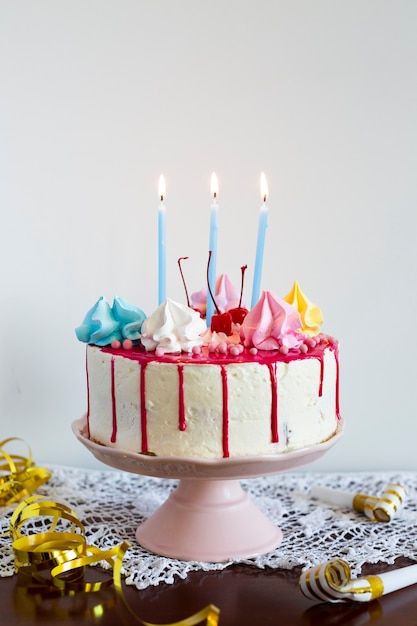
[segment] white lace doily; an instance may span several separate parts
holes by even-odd
[[[260,509],[280,527],[283,533],[283,541],[277,549],[262,556],[250,559],[239,559],[222,563],[187,562],[153,555],[136,543],[135,534],[137,526],[162,504],[176,485],[176,481],[142,476],[117,471],[95,471],[52,466],[52,479],[36,492],[71,507],[85,526],[88,544],[107,550],[126,540],[132,544],[123,561],[125,582],[141,589],[164,582],[173,583],[177,577],[185,578],[190,571],[223,569],[234,563],[247,563],[259,568],[278,568],[291,569],[296,566],[312,566],[335,557],[341,557],[348,561],[354,574],[360,574],[363,563],[375,563],[379,561],[391,564],[401,555],[417,561],[416,491],[417,487],[417,474],[409,472],[394,473],[292,473],[242,480],[241,485]],[[379,496],[389,482],[399,482],[407,488],[407,499],[404,506],[389,524],[372,522],[364,515],[348,509],[342,509],[310,499],[309,493],[313,484]],[[0,533],[6,533],[0,540],[0,577],[11,576],[15,571],[11,541],[7,534],[10,518],[15,506],[9,506],[0,511]],[[44,531],[38,524],[34,532]]]

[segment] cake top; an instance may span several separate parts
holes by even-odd
[[[245,349],[256,355],[257,351],[277,351],[283,355],[305,353],[314,348],[325,337],[319,332],[323,321],[320,309],[307,298],[296,281],[288,294],[280,300],[272,291],[263,291],[258,301],[249,311],[241,306],[241,297],[226,274],[217,278],[214,300],[217,313],[212,318],[208,329],[205,318],[205,303],[207,298],[204,289],[192,295],[190,306],[172,300],[168,298],[149,316],[136,306],[119,297],[115,297],[112,305],[102,296],[87,313],[81,325],[76,328],[76,335],[80,341],[102,347],[123,348],[127,350],[138,344],[146,351],[157,355],[185,353],[199,354],[204,346],[208,351],[238,355]]]

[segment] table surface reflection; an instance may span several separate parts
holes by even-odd
[[[290,571],[271,569],[262,570],[246,565],[235,565],[221,571],[193,572],[184,580],[178,580],[173,584],[162,584],[142,590],[124,586],[125,598],[129,606],[142,620],[155,624],[167,624],[186,618],[209,604],[215,604],[220,610],[219,626],[264,626],[281,624],[287,626],[319,626],[342,625],[357,626],[371,624],[378,626],[417,626],[417,586],[412,586],[385,596],[368,604],[351,603],[335,604],[310,601],[301,594],[298,585],[299,568]],[[127,626],[140,623],[128,610],[112,588],[95,593],[78,593],[71,597],[46,597],[28,592],[23,581],[16,575],[0,580],[1,623],[13,626],[28,624],[51,624],[110,626],[121,624]],[[365,567],[362,574],[379,573],[412,563],[403,557],[395,565],[375,564]],[[94,615],[93,607],[96,603],[101,605]],[[102,574],[94,568],[94,578]]]

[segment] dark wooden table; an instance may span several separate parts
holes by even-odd
[[[350,603],[336,604],[313,602],[304,597],[298,587],[299,570],[288,571],[267,569],[263,570],[249,566],[235,565],[222,571],[193,572],[184,580],[179,580],[171,585],[163,584],[140,591],[124,586],[125,597],[129,605],[141,619],[154,624],[164,624],[188,617],[208,604],[215,604],[220,610],[219,626],[328,626],[339,625],[359,626],[370,624],[377,626],[417,626],[417,585],[389,594],[368,604]],[[38,594],[29,593],[17,576],[0,579],[0,623],[9,626],[19,626],[28,624],[93,626],[128,626],[140,623],[132,617],[112,588],[89,594],[79,593],[72,597],[42,597]],[[379,573],[412,563],[400,558],[393,567],[383,564],[368,566],[362,573]],[[92,612],[96,603],[102,603],[95,616]],[[97,578],[96,568],[93,575]]]

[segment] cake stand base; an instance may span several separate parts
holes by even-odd
[[[100,461],[114,468],[140,475],[180,480],[178,485],[161,507],[136,530],[137,541],[144,547],[157,554],[182,560],[193,560],[211,562],[221,562],[229,559],[254,557],[275,549],[281,543],[282,531],[260,511],[241,487],[239,479],[269,475],[297,469],[319,458],[338,442],[343,433],[343,421],[339,419],[335,434],[326,441],[305,448],[271,456],[237,457],[222,459],[210,459],[151,456],[99,444],[89,438],[86,416],[72,423],[73,432],[81,443]]]
[[[235,558],[253,557],[275,549],[282,541],[282,531],[260,511],[242,488],[238,480],[181,479],[178,485],[161,507],[136,530],[137,541],[145,548],[160,555],[177,559],[219,562]]]

